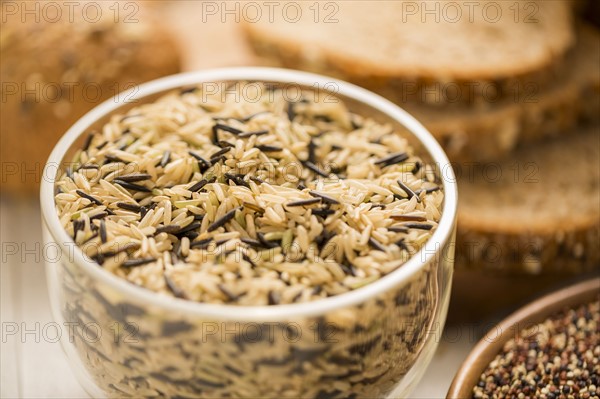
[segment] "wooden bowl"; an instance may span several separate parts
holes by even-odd
[[[447,394],[447,399],[463,399],[472,398],[472,391],[485,369],[502,349],[506,342],[515,337],[518,332],[539,323],[566,308],[572,308],[595,300],[600,290],[600,276],[568,287],[545,296],[520,309],[502,321],[483,338],[477,344],[463,363],[456,375]]]

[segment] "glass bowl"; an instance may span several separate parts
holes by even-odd
[[[353,85],[327,77],[290,70],[266,68],[230,68],[176,75],[151,82],[121,94],[97,107],[80,119],[62,138],[54,149],[45,168],[41,191],[41,203],[45,246],[57,249],[55,256],[46,256],[46,269],[53,317],[69,332],[62,335],[62,344],[74,371],[84,388],[93,397],[183,397],[338,398],[406,396],[419,380],[433,355],[445,321],[451,288],[454,258],[454,240],[457,198],[454,175],[448,159],[439,145],[426,129],[406,112],[379,96]],[[405,136],[426,162],[432,164],[445,193],[441,219],[436,230],[420,251],[399,268],[376,281],[350,292],[305,303],[254,307],[199,303],[164,296],[134,285],[105,270],[82,253],[61,226],[55,208],[55,177],[83,143],[86,132],[104,124],[111,115],[150,101],[170,91],[204,83],[256,81],[330,93],[342,99],[351,110],[402,129]]]

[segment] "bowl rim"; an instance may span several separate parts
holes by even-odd
[[[259,67],[233,67],[189,72],[168,76],[134,87],[111,98],[98,105],[79,119],[61,138],[52,151],[43,170],[40,194],[42,219],[52,238],[64,253],[69,253],[72,262],[84,268],[87,274],[128,297],[135,297],[145,303],[161,308],[221,319],[257,321],[285,320],[294,317],[310,317],[363,302],[408,280],[439,253],[443,245],[453,237],[457,208],[457,193],[456,180],[451,164],[440,145],[422,124],[404,110],[380,96],[355,85],[325,76],[288,69]],[[440,170],[445,198],[438,227],[422,248],[403,265],[385,276],[365,286],[349,292],[330,297],[304,303],[269,306],[245,306],[196,302],[162,295],[131,283],[101,268],[94,262],[87,258],[62,227],[55,209],[54,194],[54,181],[59,165],[75,140],[93,123],[132,101],[187,86],[220,81],[261,81],[304,86],[327,90],[333,83],[337,90],[335,95],[341,95],[376,109],[402,125],[422,144]]]
[[[526,328],[542,322],[565,308],[581,305],[594,300],[600,289],[600,277],[594,277],[550,293],[538,299],[519,309],[500,322],[483,337],[478,342],[461,365],[452,382],[447,394],[446,399],[472,398],[472,389],[485,369],[501,350],[505,344],[519,332]],[[487,339],[491,334],[495,334],[495,338],[491,341]]]

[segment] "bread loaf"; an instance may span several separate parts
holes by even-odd
[[[2,56],[0,71],[3,93],[0,130],[2,166],[0,184],[1,192],[24,193],[37,193],[45,161],[58,139],[78,118],[102,101],[138,84],[162,76],[180,71],[179,53],[168,32],[141,3],[127,2],[131,6],[116,11],[115,7],[124,7],[124,3],[92,2],[93,6],[84,9],[85,4],[77,3],[70,13],[67,3],[52,3],[60,11],[44,12],[45,2],[15,2],[16,10],[1,7],[3,11],[11,11],[3,16],[1,46]],[[38,9],[38,14],[23,14],[20,6],[32,10]]]

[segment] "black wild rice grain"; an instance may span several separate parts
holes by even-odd
[[[101,212],[95,215],[90,217],[90,220],[102,219],[109,215],[108,214],[107,212]]]
[[[192,249],[205,249],[209,246],[212,241],[213,243],[213,238],[207,238],[200,240],[191,242],[190,247]]]
[[[409,187],[399,179],[398,178],[397,182],[401,189],[406,192],[409,200],[413,197],[417,198],[417,202],[421,202],[419,195],[418,195]]]
[[[223,156],[218,156],[220,157],[212,158],[210,160],[210,164],[213,165],[217,164],[219,162],[224,161],[222,162],[226,161],[226,158]]]
[[[82,151],[86,152],[89,148],[92,141],[95,135],[94,131],[93,133],[89,133],[82,147]]]
[[[313,163],[311,164],[315,164],[317,162],[316,160],[316,156],[315,152],[316,148],[316,145],[313,139],[311,138],[308,143],[307,150],[308,150],[308,154],[307,161]]]
[[[100,258],[104,258],[103,259],[107,258],[112,257],[120,253],[125,252],[131,250],[137,249],[141,246],[140,245],[139,243],[128,243],[126,244],[121,246],[116,249],[117,250],[112,251],[100,252],[96,255],[92,257],[92,258],[96,260]]]
[[[241,209],[241,207],[237,207],[239,208],[235,208],[228,212],[220,218],[216,220],[208,227],[207,232],[211,232],[215,230],[224,225],[235,217],[236,210],[237,211]]]
[[[377,165],[383,165],[383,167],[388,166],[406,161],[409,157],[410,156],[406,153],[402,152],[403,153],[394,153],[390,155],[375,161],[374,164]]]
[[[265,211],[263,208],[257,205],[251,203],[243,202],[243,207],[254,211],[260,213],[264,213]]]
[[[197,192],[201,189],[206,185],[210,183],[209,182],[207,179],[202,179],[187,189],[192,192]]]
[[[131,183],[136,182],[147,180],[151,178],[152,177],[148,174],[130,174],[132,175],[119,176],[118,179],[122,181]]]
[[[295,119],[296,115],[295,110],[295,103],[293,102],[288,102],[287,111],[287,116],[289,121],[291,122]]]
[[[415,191],[415,194],[419,195],[424,192],[427,194],[433,193],[434,192],[439,191],[442,189],[438,186],[436,187],[434,187],[426,189],[425,190],[421,189]]]
[[[414,229],[427,230],[431,230],[433,227],[433,225],[424,223],[406,223],[401,226]]]
[[[132,115],[127,115],[122,117],[120,120],[120,122],[126,121],[126,120],[137,117],[142,116],[142,114],[130,114]]]
[[[99,166],[94,164],[84,164],[86,165],[82,165],[77,169],[84,170],[90,170],[95,169],[95,170],[99,169]]]
[[[279,243],[275,241],[267,240],[262,232],[257,232],[257,237],[262,244],[267,248],[272,249],[278,247],[279,247]]]
[[[102,220],[100,222],[99,233],[102,244],[107,242],[107,235],[105,222],[106,221]]]
[[[93,234],[82,243],[81,245],[85,245],[87,243],[91,241],[97,237],[98,237],[98,233],[97,232]]]
[[[415,165],[411,172],[413,174],[417,174],[420,170],[422,166],[421,162],[417,161],[415,164]]]
[[[323,198],[318,197],[317,198],[313,198],[309,199],[294,201],[286,204],[287,207],[294,207],[310,205],[316,204],[321,202]]]
[[[314,164],[308,161],[302,161],[302,164],[316,174],[323,177],[328,177],[329,175],[325,172],[321,170]]]
[[[239,377],[243,376],[244,374],[244,372],[235,368],[234,367],[229,365],[225,365],[224,368],[233,374]]]
[[[402,249],[408,252],[411,252],[406,244],[404,237],[403,239],[398,240],[395,244]]]
[[[225,173],[224,176],[227,180],[233,181],[236,185],[241,186],[243,186],[249,188],[250,186],[242,177],[230,174],[231,173]]]
[[[172,234],[177,232],[180,230],[180,226],[176,225],[168,225],[164,226],[161,226],[157,228],[155,234],[165,233]]]
[[[235,145],[227,141],[221,140],[219,140],[217,144],[217,146],[222,147],[220,148],[231,147],[235,147]]]
[[[200,235],[198,232],[192,231],[188,231],[181,235],[181,237],[185,237],[189,238],[190,241],[192,241]]]
[[[222,149],[211,155],[210,158],[216,158],[221,156],[231,151],[231,147],[226,147]]]
[[[299,291],[292,299],[292,302],[296,303],[296,302],[300,301],[299,300],[302,296],[303,291]]]
[[[105,157],[105,163],[128,163],[116,156],[111,154],[106,154]]]
[[[188,154],[195,158],[195,159],[199,161],[199,164],[201,172],[203,172],[209,168],[211,166],[211,162],[210,162],[206,159],[200,155],[192,151],[188,151]]]
[[[97,146],[96,147],[97,150],[100,150],[104,148],[108,143],[108,141],[104,141],[104,142]]]
[[[325,203],[332,204],[340,204],[339,201],[325,194],[315,191],[312,190],[308,192],[311,196],[319,198]]]
[[[249,115],[244,118],[239,120],[240,122],[245,123],[257,116],[267,114],[271,112],[269,111],[260,111],[253,114]]]
[[[283,150],[281,147],[274,146],[268,145],[257,145],[256,148],[263,152],[279,152]]]
[[[178,231],[173,234],[178,235],[180,235],[189,232],[198,228],[202,225],[201,224],[200,222],[193,222],[188,225],[182,228]]]
[[[83,230],[84,225],[84,221],[79,219],[77,219],[72,222],[73,226],[73,238],[76,239],[78,231],[81,230]]]
[[[97,205],[102,205],[102,202],[98,199],[80,190],[76,190],[76,192],[80,197],[85,198],[89,200],[93,203]]]
[[[141,192],[151,193],[153,191],[152,190],[146,187],[136,184],[127,182],[119,179],[115,179],[113,183],[118,184],[124,188],[129,190]]]
[[[316,237],[315,238],[315,242],[317,245],[319,249],[324,249],[323,248],[327,243],[329,240],[335,236],[335,233],[326,229],[323,229],[321,233]]]
[[[176,254],[178,257],[182,257],[181,248],[181,240],[180,240],[176,242],[175,242],[172,247],[172,252]]]
[[[168,150],[164,152],[159,165],[163,168],[170,162],[171,152]]]
[[[218,289],[226,296],[229,301],[234,301],[238,299],[240,295],[237,295],[235,294],[231,291],[223,284],[219,283],[220,284],[217,284]]]
[[[322,217],[326,217],[335,213],[336,212],[332,209],[324,208],[320,208],[316,209],[312,209],[311,211],[313,215]]]
[[[217,123],[214,126],[215,129],[225,131],[235,135],[238,135],[243,132],[242,131],[236,128],[226,125]]]
[[[329,123],[333,122],[333,119],[326,115],[323,115],[317,114],[312,117],[316,120],[318,120],[323,121],[327,123]]]
[[[259,130],[261,131],[256,131],[246,132],[240,133],[239,136],[240,138],[244,138],[252,136],[259,136],[268,134],[270,132],[267,130]]]
[[[373,248],[380,251],[385,252],[386,252],[386,250],[384,246],[372,237],[370,237],[368,241],[368,244]]]
[[[256,183],[260,185],[261,184],[265,183],[265,181],[259,178],[254,176],[250,176],[250,180],[251,180]]]
[[[184,88],[180,90],[180,93],[181,95],[193,93],[199,88],[196,87],[191,87],[187,88]]]
[[[388,231],[392,232],[401,233],[408,233],[409,231],[409,229],[405,227],[396,226],[392,226],[388,228]]]
[[[268,292],[268,304],[271,305],[276,305],[280,303],[280,297],[279,293],[275,292],[271,290],[271,291]]]
[[[225,384],[211,381],[196,377],[194,380],[194,384],[196,385],[196,390],[199,392],[205,391],[208,389],[222,388],[225,387]]]
[[[252,268],[256,268],[257,266],[254,262],[247,254],[243,253],[241,258],[250,264]]]
[[[219,134],[216,126],[215,124],[212,128],[212,143],[216,145],[220,142]]]
[[[187,299],[185,294],[183,290],[174,283],[170,277],[166,274],[164,274],[164,278],[166,285],[176,298]]]
[[[353,265],[351,264],[346,265],[342,263],[340,263],[340,266],[346,275],[356,276],[356,271]]]
[[[154,258],[137,258],[135,259],[130,259],[125,261],[120,265],[123,267],[127,268],[140,266],[148,264],[153,262],[157,260]]]
[[[253,239],[249,238],[241,238],[240,241],[252,247],[257,248],[265,248],[265,245],[261,242],[258,240]]]

